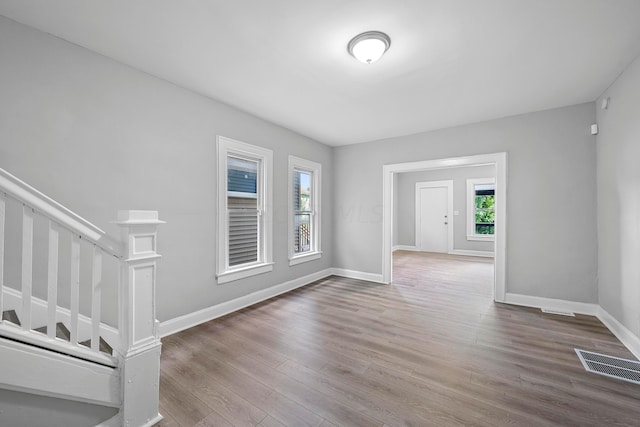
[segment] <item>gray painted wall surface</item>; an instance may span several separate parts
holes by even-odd
[[[158,251],[163,257],[158,266],[158,319],[163,321],[324,269],[332,267],[332,151],[329,147],[69,43],[0,17],[0,166],[117,237],[117,228],[111,223],[119,209],[155,209],[166,222],[159,230]],[[274,150],[274,272],[218,286],[215,277],[216,229],[216,135],[221,135]],[[287,256],[287,163],[289,154],[322,163],[323,193],[322,249],[324,253],[320,260],[289,267]]]
[[[495,178],[495,166],[478,166],[476,167],[452,168],[429,171],[405,173],[396,174],[394,182],[398,187],[394,193],[398,208],[394,221],[394,227],[397,227],[398,245],[415,246],[416,219],[415,214],[415,186],[417,182],[422,182],[448,180],[453,180],[453,209],[459,211],[459,216],[452,216],[454,227],[453,233],[454,237],[453,250],[468,250],[493,252],[494,242],[467,240],[467,184],[465,180],[473,178]]]
[[[108,420],[117,414],[118,409],[109,407],[38,395],[3,389],[0,389],[0,425],[7,427],[13,426],[46,427],[56,426],[75,427],[95,426]]]
[[[610,97],[609,109],[604,110],[600,108],[600,99],[597,105],[597,114],[600,133],[597,137],[597,183],[599,302],[601,306],[637,336],[640,337],[640,137],[640,58],[635,60],[602,97]]]
[[[335,177],[334,262],[336,267],[371,273],[381,274],[382,254],[382,165],[415,161],[500,152],[508,152],[507,292],[592,303],[597,301],[596,268],[597,261],[595,223],[595,138],[590,135],[590,125],[596,120],[594,103],[579,105],[391,139],[336,148],[334,158]]]

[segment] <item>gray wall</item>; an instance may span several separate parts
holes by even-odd
[[[500,152],[508,152],[507,292],[592,303],[597,301],[596,269],[597,255],[596,249],[595,168],[595,138],[590,135],[590,126],[595,120],[594,102],[581,105],[511,117],[453,128],[362,144],[339,147],[335,150],[334,161],[335,176],[334,263],[336,267],[370,273],[382,273],[382,165],[415,161]]]
[[[394,220],[394,232],[397,226],[397,245],[415,246],[415,231],[416,227],[415,210],[415,184],[419,182],[453,180],[453,209],[459,211],[459,215],[453,217],[453,250],[467,250],[493,252],[494,242],[467,240],[467,186],[466,179],[495,177],[495,166],[475,166],[475,167],[453,168],[419,172],[401,173],[395,175],[394,184],[397,184],[397,188],[394,192],[394,203],[399,204]]]
[[[611,98],[609,108],[605,110],[600,109],[600,99],[597,105],[597,115],[600,132],[597,138],[597,183],[599,303],[606,310],[638,337],[640,337],[640,137],[640,59],[636,59],[608,90],[602,96]]]
[[[5,426],[55,426],[76,427],[95,426],[108,420],[118,413],[118,409],[114,408],[38,395],[4,389],[0,389],[0,425]]]
[[[324,269],[332,267],[332,151],[329,147],[71,44],[0,17],[0,166],[112,234],[118,231],[111,223],[119,209],[156,209],[167,223],[160,228],[158,250],[163,257],[158,266],[158,319],[163,321]],[[216,223],[216,134],[274,150],[274,272],[218,286],[215,279]],[[323,256],[320,260],[289,267],[287,257],[287,158],[289,154],[320,162],[323,168],[322,197],[323,208],[322,239]]]

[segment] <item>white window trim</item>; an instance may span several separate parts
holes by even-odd
[[[218,172],[217,194],[218,198],[217,259],[217,283],[221,284],[268,272],[273,270],[273,226],[272,222],[273,214],[272,210],[273,202],[273,151],[221,136],[217,136]],[[259,252],[261,258],[257,263],[245,264],[235,267],[228,267],[228,244],[227,187],[227,158],[229,154],[233,154],[258,160],[261,166],[257,182],[259,196],[258,201],[262,224]]]
[[[495,235],[480,235],[475,233],[475,185],[486,185],[491,184],[495,185],[495,178],[473,178],[467,180],[467,240],[472,241],[495,241]]]
[[[322,255],[321,242],[321,164],[311,161],[290,155],[288,159],[288,251],[289,266],[320,259]],[[311,237],[313,246],[310,251],[298,254],[294,254],[294,238],[293,234],[294,220],[293,181],[294,169],[311,172],[313,177],[312,184],[312,224]]]

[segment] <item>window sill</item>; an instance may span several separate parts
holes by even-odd
[[[274,263],[263,263],[255,265],[245,267],[224,272],[217,275],[217,283],[222,284],[238,280],[252,276],[272,271]]]
[[[467,235],[467,240],[470,241],[494,241],[495,239],[494,235]]]
[[[312,252],[299,255],[289,259],[289,266],[297,265],[298,264],[315,260],[320,259],[322,255],[322,251],[318,251],[316,252]]]

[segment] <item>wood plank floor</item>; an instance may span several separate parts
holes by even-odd
[[[163,339],[160,394],[162,426],[549,426],[640,426],[640,386],[586,373],[574,353],[575,347],[627,358],[634,358],[596,318],[578,315],[574,318],[545,314],[538,310],[492,303],[491,296],[493,265],[489,259],[399,251],[394,253],[394,284],[389,286],[333,276],[282,296]]]

